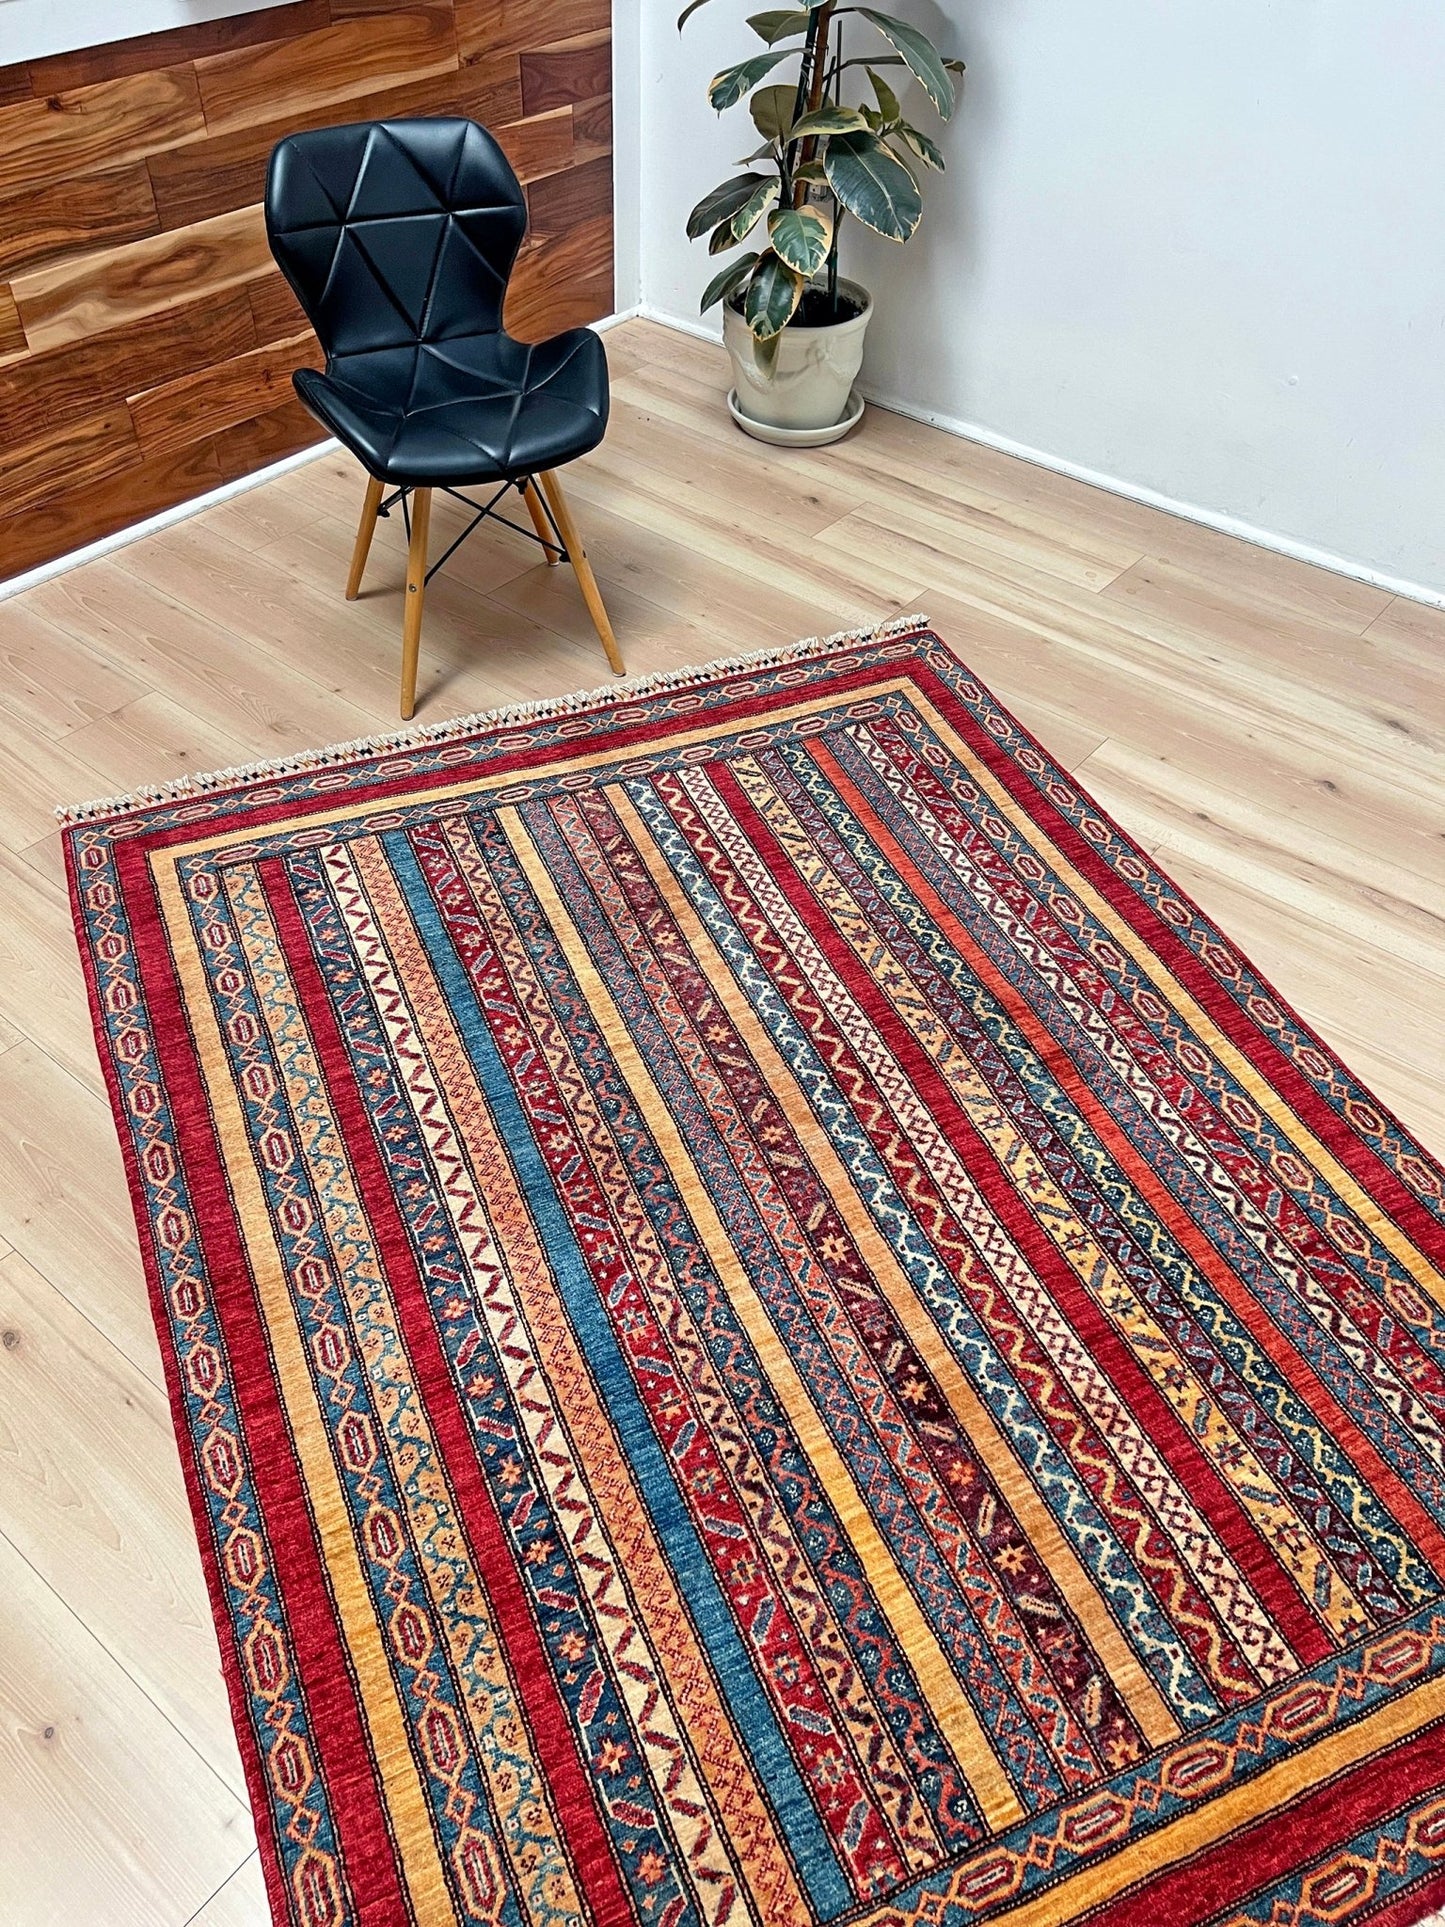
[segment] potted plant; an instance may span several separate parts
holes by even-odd
[[[720,113],[746,99],[761,144],[739,164],[743,170],[705,195],[687,219],[688,238],[707,237],[710,255],[756,241],[719,270],[702,297],[701,312],[723,302],[724,334],[735,376],[729,405],[740,426],[767,439],[826,441],[846,433],[863,409],[853,391],[872,303],[867,289],[838,275],[839,238],[846,215],[899,244],[911,238],[921,218],[920,171],[944,169],[936,141],[909,120],[883,69],[903,69],[905,81],[915,79],[940,119],[951,118],[963,62],[945,56],[913,25],[870,7],[814,0],[809,5],[754,14],[748,22],[763,48],[721,72],[709,83],[709,101]],[[844,50],[845,20],[864,24],[874,45],[862,55]],[[846,105],[843,95],[862,91],[864,74],[873,98]],[[691,0],[678,19],[679,31],[706,0]],[[796,72],[780,81],[777,72],[795,60]]]

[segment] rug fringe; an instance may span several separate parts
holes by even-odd
[[[769,668],[850,646],[868,644],[928,626],[925,614],[913,613],[861,629],[840,631],[783,646],[710,661],[681,669],[619,679],[613,683],[561,697],[511,704],[440,722],[387,732],[292,755],[182,776],[120,794],[55,808],[61,827],[95,823],[137,810],[254,782],[337,765],[357,758],[447,742],[485,728],[543,720],[601,704],[677,689],[730,672]]]

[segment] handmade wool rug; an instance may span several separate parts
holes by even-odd
[[[1445,1176],[1208,922],[919,622],[914,623],[73,812],[68,837],[78,928],[276,1920],[300,1923],[852,1927],[1413,1925],[1445,1895]]]

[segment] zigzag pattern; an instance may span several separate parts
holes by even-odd
[[[1437,1465],[1445,1463],[1437,1412],[1445,1409],[1445,1377],[1428,1357],[1445,1342],[1445,1327],[1410,1287],[1397,1280],[1395,1309],[1352,1287],[1353,1275],[1303,1208],[1251,1154],[1240,1126],[1263,1125],[1252,1103],[1237,1089],[1215,1107],[1191,1078],[1206,1073],[1210,1060],[1194,1040],[1176,1036],[1177,1063],[1130,1001],[1121,1004],[1099,962],[1106,955],[1122,968],[1119,952],[1097,935],[1087,948],[1013,872],[998,862],[994,846],[976,829],[903,737],[878,729],[845,735],[896,801],[898,822],[918,831],[909,844],[920,857],[930,851],[942,859],[932,877],[944,895],[963,908],[952,874],[962,864],[987,916],[982,929],[1003,934],[1089,1037],[1148,1115],[1165,1131],[1175,1157],[1227,1208],[1229,1222],[1246,1231],[1333,1341],[1371,1382],[1382,1402],[1420,1434]],[[1133,998],[1152,997],[1135,978]]]

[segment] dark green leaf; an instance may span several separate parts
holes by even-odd
[[[792,177],[795,183],[802,182],[808,185],[826,185],[826,175],[822,161],[815,159],[797,166]]]
[[[945,169],[945,158],[938,146],[927,134],[905,122],[900,122],[897,129],[898,136],[902,138],[909,149],[930,168],[940,171]]]
[[[748,251],[720,271],[707,286],[701,300],[699,312],[704,313],[713,305],[734,291],[749,274],[759,257],[756,251]]]
[[[780,181],[774,178],[764,181],[723,226],[728,228],[733,242],[741,242],[748,234],[765,212],[778,201],[780,193]]]
[[[689,0],[689,4],[685,6],[677,21],[677,29],[681,31],[690,17],[706,4],[706,0]]]
[[[782,141],[787,135],[796,99],[796,87],[784,84],[758,88],[752,95],[748,105],[757,131],[768,141]]]
[[[778,334],[766,337],[752,336],[752,346],[755,363],[760,371],[770,378],[775,371],[782,335],[782,330]]]
[[[790,50],[774,50],[752,57],[717,74],[709,84],[708,94],[711,105],[720,112],[732,106],[746,95],[760,80],[783,60],[791,57]]]
[[[790,128],[789,139],[795,141],[809,136],[843,134],[861,131],[868,125],[859,109],[834,106],[824,106],[803,116]]]
[[[833,224],[831,217],[820,209],[805,205],[799,209],[784,209],[773,212],[769,221],[769,241],[774,252],[788,265],[806,278],[810,278],[819,271],[827,257],[832,238]]]
[[[901,161],[870,133],[836,137],[829,142],[824,161],[830,187],[841,204],[862,223],[887,238],[905,242],[915,230],[922,215],[922,205],[914,179]]]
[[[765,251],[758,261],[749,284],[743,313],[756,340],[766,341],[781,333],[798,305],[805,284],[804,278],[770,251]]]
[[[884,80],[870,67],[868,73],[877,101],[879,113],[885,122],[896,122],[900,117],[900,104],[896,95]]]
[[[780,9],[763,12],[749,17],[747,23],[767,45],[773,46],[780,40],[806,30],[809,17],[808,12],[794,9]]]
[[[891,15],[862,6],[858,11],[893,44],[909,68],[924,87],[941,118],[950,119],[954,108],[954,90],[952,80],[942,57],[928,38],[911,25]]]
[[[757,172],[749,172],[736,176],[715,188],[696,205],[688,217],[686,230],[689,240],[698,238],[720,221],[729,219],[752,195],[767,177]]]

